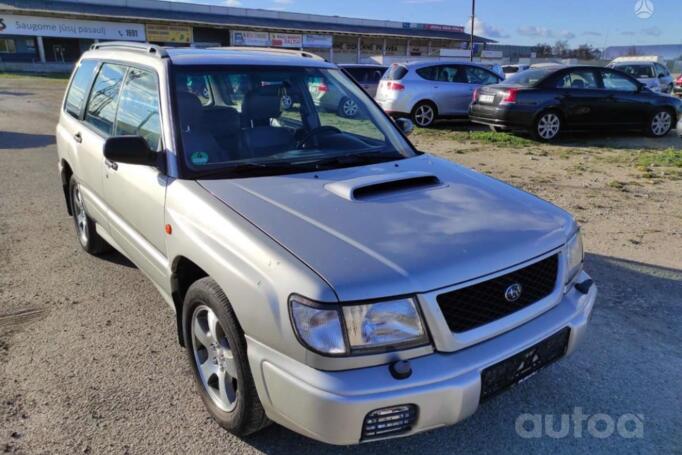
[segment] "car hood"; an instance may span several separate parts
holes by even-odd
[[[576,226],[572,217],[558,207],[497,180],[429,155],[380,164],[309,173],[224,180],[203,180],[198,183],[291,252],[328,282],[342,301],[352,301],[429,291],[480,277],[521,263],[563,245]],[[391,185],[395,181],[411,183],[407,185]]]

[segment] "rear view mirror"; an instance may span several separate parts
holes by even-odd
[[[146,140],[140,136],[114,136],[106,139],[104,146],[104,157],[108,160],[117,163],[152,166],[157,166],[160,154],[150,149]]]
[[[403,133],[404,135],[408,136],[413,132],[414,128],[414,124],[410,119],[406,118],[399,118],[395,120],[397,125]]]

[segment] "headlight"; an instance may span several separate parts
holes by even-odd
[[[301,341],[308,347],[322,354],[337,355],[372,352],[378,350],[385,351],[419,346],[429,342],[414,298],[408,298],[357,305],[341,305],[317,304],[299,296],[291,296],[290,301],[291,311],[294,327]]]
[[[566,278],[565,283],[569,283],[579,272],[582,266],[584,257],[582,240],[580,231],[578,230],[571,239],[567,242],[566,249],[567,264],[566,271]]]
[[[351,350],[403,345],[414,345],[423,344],[427,341],[421,319],[416,307],[414,299],[409,298],[399,300],[387,301],[364,305],[351,305],[343,307],[343,311],[346,329]]]

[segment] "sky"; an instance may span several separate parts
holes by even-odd
[[[682,0],[476,0],[475,32],[506,44],[534,45],[540,42],[553,42],[565,39],[574,47],[584,43],[601,48],[612,45],[657,44],[682,44]],[[471,15],[471,0],[197,0],[180,0],[186,2],[252,8],[270,9],[319,14],[413,22],[458,25],[468,25]],[[641,19],[636,13],[637,6],[641,16],[646,16],[653,5],[653,15]]]

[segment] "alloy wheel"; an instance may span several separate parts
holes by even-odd
[[[82,245],[87,245],[89,238],[89,232],[87,216],[85,210],[82,196],[79,185],[77,184],[73,186],[73,206],[78,237]]]
[[[358,111],[358,107],[357,103],[353,100],[352,99],[349,99],[345,100],[342,106],[342,111],[344,115],[345,116],[350,118],[354,117],[357,113]]]
[[[423,104],[418,107],[415,112],[414,118],[415,122],[421,127],[430,125],[433,121],[435,114],[434,110],[431,106],[427,104]]]
[[[285,110],[286,110],[290,109],[293,105],[293,100],[291,96],[289,95],[283,95],[281,98],[281,107]]]
[[[652,133],[656,136],[662,136],[668,133],[672,125],[672,117],[670,113],[666,111],[661,111],[654,116],[651,123],[651,129]]]
[[[546,113],[539,119],[537,127],[537,132],[540,137],[545,140],[550,140],[557,136],[559,132],[560,128],[560,120],[557,114],[551,113]]]
[[[215,312],[206,305],[199,305],[193,312],[191,324],[192,346],[197,369],[202,385],[215,405],[226,413],[232,411],[236,405],[237,399],[238,382],[235,359],[224,330]]]

